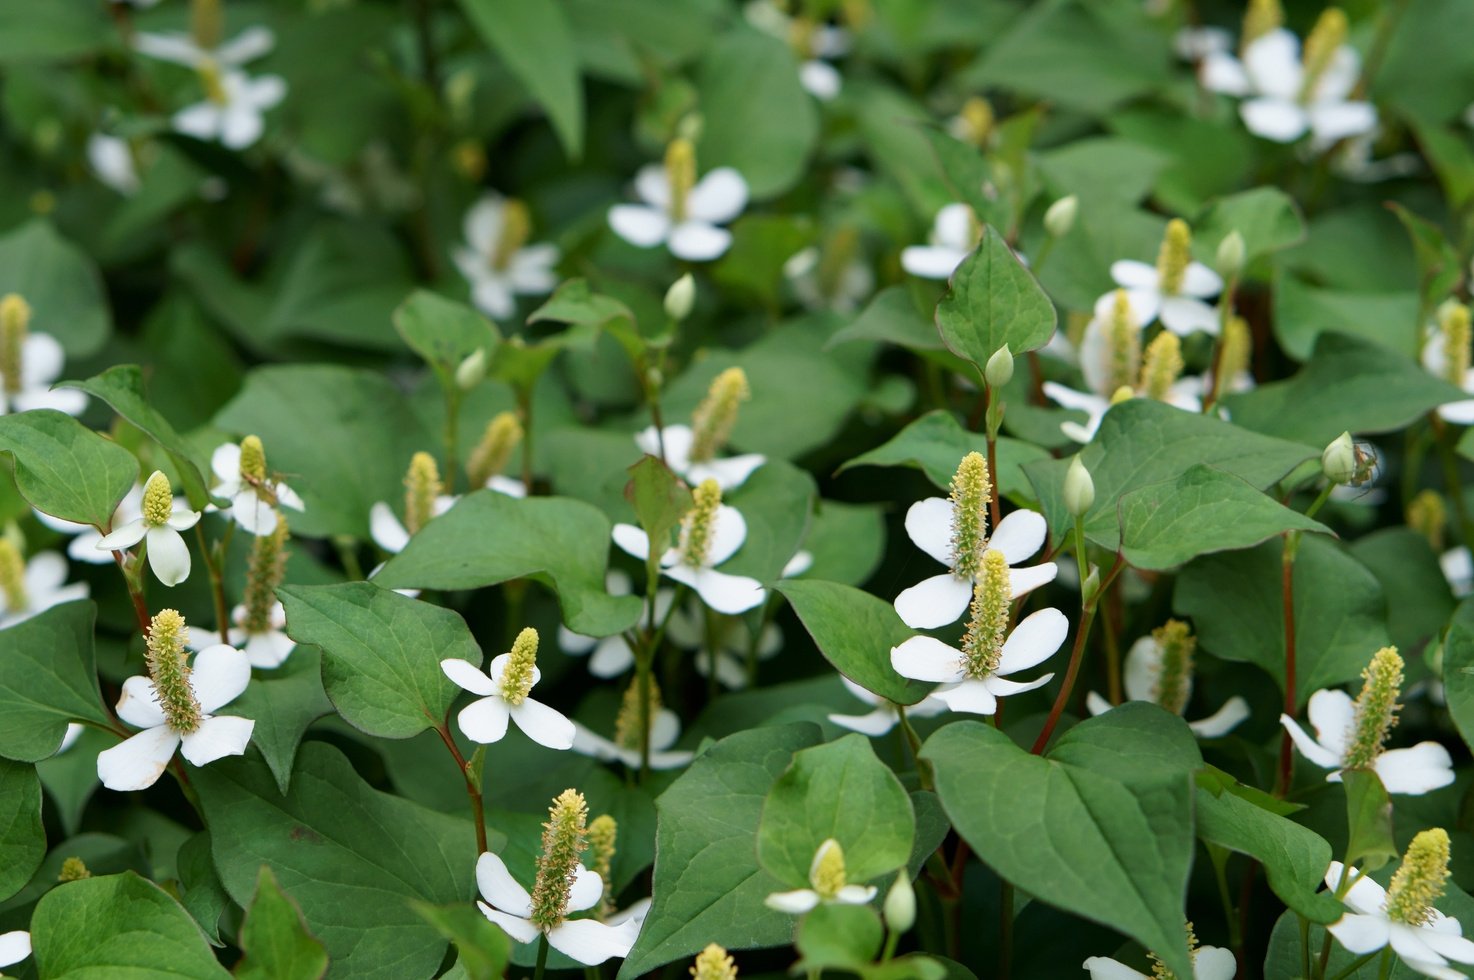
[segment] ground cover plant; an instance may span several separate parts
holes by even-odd
[[[370,978],[859,976],[867,980],[1463,977],[1474,963],[1470,742],[1474,735],[1473,474],[1474,6],[1463,0],[1280,4],[1271,0],[236,0],[0,1],[0,971],[23,978]]]

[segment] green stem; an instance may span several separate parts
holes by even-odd
[[[1462,542],[1466,547],[1474,548],[1474,528],[1471,524],[1464,498],[1458,464],[1450,434],[1450,428],[1435,414],[1429,417],[1434,433],[1435,444],[1441,461],[1447,495],[1453,508],[1460,527]]]
[[[1094,596],[1084,600],[1084,582],[1082,578],[1082,596],[1083,608],[1065,677],[1045,724],[1031,749],[1032,754],[1042,754],[1049,742],[1071,694],[1078,675],[1087,638],[1095,617],[1096,601],[1101,591],[1109,587],[1124,566],[1124,557],[1118,551],[1113,567],[1099,586]],[[1077,520],[1076,533],[1076,549],[1083,549],[1083,523]]]
[[[1233,903],[1226,873],[1228,851],[1210,846],[1209,851],[1215,874],[1221,904],[1223,908],[1228,929],[1230,945],[1236,955],[1242,946],[1242,937],[1239,932],[1237,915]]]
[[[444,387],[446,414],[443,433],[445,464],[445,494],[454,495],[458,477],[458,433],[461,396],[460,389],[452,382]]]
[[[922,788],[929,791],[934,791],[934,784],[930,765],[921,758],[921,742],[906,714],[905,706],[897,704],[896,707],[899,725],[907,745],[910,749],[915,765],[919,782]]]
[[[542,932],[539,936],[537,957],[534,976],[533,980],[543,980],[549,948],[546,934]]]
[[[1356,959],[1349,965],[1327,980],[1342,980],[1353,975],[1374,958],[1382,954],[1383,950],[1378,950],[1366,954]]]
[[[517,398],[519,409],[524,425],[524,433],[522,443],[522,478],[528,496],[533,496],[533,438],[532,396],[530,388],[519,388]]]
[[[229,632],[230,620],[223,588],[223,575],[221,569],[214,560],[204,534],[202,521],[196,521],[195,528],[199,549],[204,560],[210,582],[216,619],[217,631],[223,643],[230,644]]]
[[[1390,944],[1382,950],[1381,960],[1379,970],[1379,980],[1388,980],[1391,974],[1393,963],[1393,950]]]

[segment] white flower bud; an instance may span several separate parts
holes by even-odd
[[[1229,279],[1237,277],[1243,269],[1246,256],[1246,246],[1243,237],[1237,230],[1232,230],[1219,244],[1216,255],[1216,265],[1221,275]]]
[[[1077,454],[1071,461],[1065,479],[1063,496],[1066,508],[1073,517],[1083,517],[1093,505],[1095,497],[1095,490],[1092,477]]]
[[[690,313],[694,305],[695,293],[695,284],[694,279],[690,273],[686,273],[670,286],[664,298],[664,306],[666,314],[673,320],[679,322],[684,320]]]
[[[1069,195],[1054,202],[1047,210],[1043,219],[1044,226],[1049,235],[1055,238],[1060,238],[1068,234],[1075,222],[1078,211],[1078,198],[1074,195]]]
[[[457,386],[464,391],[468,391],[480,384],[486,376],[487,356],[484,348],[477,348],[458,365],[454,375]]]
[[[1007,384],[1012,379],[1014,368],[1014,359],[1006,343],[998,349],[988,360],[985,365],[984,374],[986,382],[989,387],[1001,387]]]
[[[897,875],[895,881],[887,893],[883,905],[883,914],[887,928],[893,933],[902,934],[908,931],[914,924],[916,916],[916,901],[913,887],[906,869],[903,868]]]
[[[1355,447],[1349,432],[1343,432],[1324,449],[1321,459],[1323,472],[1330,482],[1340,485],[1351,483],[1356,474],[1357,466]]]

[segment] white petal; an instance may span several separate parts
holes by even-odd
[[[1309,119],[1304,109],[1294,102],[1275,98],[1257,98],[1247,100],[1240,104],[1240,113],[1247,128],[1255,134],[1271,141],[1286,143],[1293,142],[1305,134],[1309,126]]]
[[[909,246],[903,249],[901,255],[901,265],[906,272],[917,277],[936,280],[947,280],[966,257],[968,252],[942,246],[931,246]]]
[[[238,66],[269,53],[274,45],[274,36],[271,30],[263,26],[254,26],[243,31],[234,38],[216,49],[215,56],[221,62],[227,65]]]
[[[33,514],[41,524],[50,529],[64,535],[77,535],[90,530],[96,533],[90,525],[73,522],[54,517],[39,510],[33,509]]]
[[[151,569],[160,582],[167,587],[172,587],[186,580],[191,570],[191,559],[188,547],[179,532],[169,525],[150,529],[147,533],[147,558]]]
[[[1098,716],[1111,710],[1113,706],[1101,695],[1097,692],[1091,691],[1086,694],[1086,708],[1092,716]]]
[[[520,480],[494,474],[487,482],[486,487],[496,492],[518,499],[526,498],[527,488]]]
[[[440,661],[441,668],[445,675],[461,688],[479,696],[489,696],[496,692],[497,686],[487,674],[470,662],[457,658],[447,658]]]
[[[715,225],[694,219],[687,219],[670,230],[669,247],[672,254],[687,261],[708,261],[718,258],[727,251],[731,244],[732,236],[730,232]]]
[[[933,496],[914,503],[908,509],[905,519],[905,529],[912,542],[935,560],[950,567],[952,560],[952,525],[954,509],[950,500]]]
[[[1251,91],[1249,78],[1242,65],[1237,59],[1224,52],[1211,52],[1204,57],[1199,70],[1199,76],[1202,86],[1209,90],[1232,96],[1245,96]]]
[[[1123,686],[1127,698],[1136,701],[1156,701],[1157,685],[1163,657],[1161,647],[1153,636],[1147,635],[1134,642],[1126,657],[1123,672]]]
[[[506,913],[524,919],[530,917],[532,910],[532,902],[529,892],[515,880],[500,857],[490,852],[484,852],[479,857],[476,866],[476,878],[479,892],[485,900]]]
[[[767,594],[759,581],[750,577],[731,575],[711,569],[694,569],[684,565],[678,565],[666,571],[667,576],[692,587],[708,607],[717,612],[732,615],[740,614],[763,604],[767,598]]]
[[[1209,946],[1202,946],[1193,954],[1194,980],[1233,980],[1237,970],[1237,961],[1233,952],[1225,948]]]
[[[185,108],[174,114],[172,118],[172,126],[178,133],[203,141],[213,140],[221,128],[224,114],[214,102],[201,102]]]
[[[1463,963],[1474,963],[1474,943],[1457,933],[1458,923],[1456,919],[1444,917],[1419,931],[1423,942],[1441,956]],[[1452,923],[1454,931],[1443,932],[1439,927],[1443,923]]]
[[[1198,738],[1217,738],[1226,735],[1249,716],[1249,708],[1247,703],[1242,697],[1233,696],[1214,714],[1197,721],[1189,722],[1189,727]]]
[[[611,926],[618,925],[631,921],[642,924],[647,917],[653,904],[653,898],[643,898],[633,903],[625,909],[619,911],[605,918],[604,921]]]
[[[1339,758],[1344,758],[1346,750],[1346,740],[1354,721],[1355,709],[1353,700],[1347,693],[1338,689],[1325,689],[1314,692],[1307,703],[1307,716],[1316,734],[1317,742]]]
[[[892,668],[900,675],[913,679],[930,682],[950,683],[959,681],[964,677],[961,652],[933,637],[925,636],[915,636],[892,648],[890,655]]]
[[[1064,408],[1082,411],[1097,419],[1110,407],[1109,400],[1093,393],[1081,392],[1057,382],[1045,381],[1042,387],[1043,393],[1050,399]]]
[[[599,641],[589,662],[589,672],[599,678],[611,678],[619,676],[632,667],[635,662],[634,654],[627,641],[621,636],[611,636]]]
[[[370,533],[375,543],[388,552],[398,554],[408,543],[410,535],[400,520],[396,517],[386,502],[376,502],[370,508]]]
[[[1462,400],[1443,404],[1437,410],[1440,417],[1451,423],[1461,425],[1469,425],[1474,424],[1474,400]]]
[[[226,443],[219,446],[213,451],[211,459],[211,468],[216,477],[222,481],[236,481],[239,477],[240,448],[238,444]]]
[[[1441,743],[1426,741],[1408,748],[1390,750],[1380,754],[1372,765],[1389,793],[1420,795],[1451,784],[1454,779],[1451,756]]]
[[[738,690],[747,687],[747,677],[744,657],[724,650],[715,654],[715,672],[718,683],[727,689]],[[712,670],[712,655],[704,651],[695,658],[695,666],[698,674],[703,677],[711,676]]]
[[[568,913],[583,911],[594,907],[602,900],[604,889],[604,882],[598,874],[579,863],[575,868],[575,876],[570,892],[568,904]]]
[[[878,708],[866,715],[847,715],[831,714],[827,716],[829,721],[846,729],[875,737],[887,734],[896,724],[899,718],[895,711]]]
[[[1199,331],[1215,336],[1219,330],[1219,317],[1213,307],[1197,299],[1181,296],[1170,296],[1162,298],[1159,318],[1164,326],[1179,336],[1186,336]]]
[[[1048,524],[1042,515],[1032,510],[1017,510],[1005,516],[988,540],[988,548],[1002,553],[1010,566],[1017,565],[1037,552],[1043,545],[1048,532]]]
[[[97,776],[104,786],[115,791],[139,791],[153,785],[163,773],[180,741],[179,736],[166,725],[159,725],[136,734],[118,745],[99,753],[97,760]]]
[[[1054,673],[1048,673],[1029,681],[1015,681],[996,674],[990,675],[981,682],[996,696],[1000,698],[1038,689],[1048,683],[1053,677]]]
[[[1083,962],[1082,966],[1088,973],[1091,980],[1150,980],[1145,975],[1124,965],[1113,959],[1097,956],[1088,958]]]
[[[1244,67],[1256,91],[1262,94],[1290,101],[1296,100],[1302,85],[1303,72],[1300,60],[1300,44],[1295,35],[1286,29],[1280,28],[1269,32],[1250,43],[1244,51]]]
[[[780,578],[790,578],[802,575],[812,567],[814,560],[813,554],[805,550],[799,550],[789,559],[780,572]],[[778,633],[779,644],[772,649],[776,652],[781,646],[781,633]]]
[[[273,489],[279,505],[285,507],[299,511],[305,511],[305,504],[299,495],[285,483],[279,481],[274,484]]]
[[[56,751],[53,755],[59,755],[65,752],[78,740],[85,729],[85,726],[71,721],[67,726],[62,740]]]
[[[1135,287],[1126,289],[1127,303],[1138,326],[1145,326],[1156,318],[1161,296],[1159,289],[1154,285],[1150,287]],[[1104,294],[1097,299],[1094,309],[1095,318],[1108,323],[1113,314],[1116,294],[1112,291]]]
[[[148,531],[147,525],[139,518],[120,527],[108,534],[101,537],[97,544],[97,548],[102,551],[126,550],[132,547],[144,538]]]
[[[748,186],[741,174],[731,167],[720,167],[712,170],[698,181],[687,195],[686,212],[695,221],[713,224],[725,224],[741,213],[748,200]]]
[[[840,903],[858,905],[870,903],[877,893],[877,888],[873,886],[863,886],[855,884],[848,884],[841,887],[835,899]]]
[[[766,462],[766,456],[759,454],[742,454],[735,456],[716,459],[691,465],[686,475],[690,484],[697,485],[709,478],[714,479],[724,491],[735,489],[743,484],[752,473]]]
[[[869,705],[886,707],[889,703],[844,675],[840,675],[841,683],[851,695]]]
[[[954,711],[982,715],[993,715],[997,709],[997,700],[994,694],[983,682],[975,680],[966,680],[953,687],[936,691],[932,696]]]
[[[1342,758],[1341,754],[1330,751],[1314,740],[1304,731],[1296,721],[1285,714],[1281,714],[1280,721],[1301,753],[1314,764],[1322,768],[1338,768],[1341,764]]]
[[[133,48],[141,54],[193,68],[199,66],[207,57],[206,53],[187,36],[176,32],[165,33],[139,32],[133,38]]]
[[[842,87],[842,78],[839,72],[832,64],[815,59],[802,62],[799,71],[800,82],[806,91],[821,101],[830,101],[838,95]]]
[[[240,696],[249,684],[251,674],[249,661],[243,653],[232,647],[222,644],[209,647],[196,654],[192,667],[191,685],[204,713],[212,713]]]
[[[510,718],[510,714],[507,704],[499,697],[484,697],[468,705],[459,712],[457,719],[461,731],[470,739],[480,744],[489,744],[499,741],[505,736]]]
[[[645,531],[632,525],[617,522],[612,529],[612,538],[615,544],[628,554],[640,560],[646,560],[649,554],[649,538]]]
[[[552,267],[561,259],[561,252],[556,246],[548,243],[539,243],[526,246],[515,253],[508,264],[507,277],[514,291],[525,294],[538,294],[550,292],[557,284],[557,277]]]
[[[63,347],[57,339],[46,333],[30,333],[22,342],[22,383],[24,388],[38,388],[47,386],[61,375],[65,357]]]
[[[591,966],[600,964],[611,958],[627,956],[638,936],[640,923],[628,922],[614,927],[594,919],[566,920],[547,934],[549,945],[576,961]]]
[[[772,909],[797,915],[805,913],[816,907],[820,903],[819,895],[811,889],[800,889],[792,891],[773,893],[767,896],[763,904]]]
[[[31,955],[32,946],[29,932],[19,930],[0,934],[0,967],[7,966],[18,962]]]
[[[229,149],[241,150],[249,147],[258,141],[264,131],[264,118],[254,106],[244,101],[238,101],[225,109],[220,116],[220,142]]]
[[[623,204],[612,206],[607,217],[610,227],[622,238],[634,245],[641,247],[652,247],[665,241],[670,231],[670,221],[664,212],[648,206]]]
[[[1310,127],[1317,143],[1330,144],[1342,139],[1370,132],[1376,128],[1378,119],[1376,109],[1368,102],[1331,102],[1311,106],[1308,111]]]
[[[667,425],[662,431],[666,464],[679,475],[685,475],[690,467],[690,455],[694,442],[694,431],[686,424]],[[652,455],[659,455],[657,450]]]
[[[1185,269],[1181,291],[1182,295],[1204,299],[1215,296],[1222,291],[1224,283],[1218,273],[1202,263],[1193,261]]]
[[[971,207],[965,203],[955,202],[942,207],[935,216],[932,229],[931,239],[933,244],[949,248],[964,256],[976,247],[978,230]]]
[[[1160,276],[1155,266],[1136,260],[1119,260],[1112,263],[1110,270],[1111,277],[1118,285],[1126,289],[1147,290],[1159,290]],[[1114,304],[1114,294],[1107,294],[1110,303]]]
[[[680,724],[678,716],[670,709],[662,707],[656,713],[651,722],[649,739],[650,747],[654,750],[662,750],[667,748],[675,742],[679,736],[680,730]]]
[[[196,731],[182,737],[181,755],[195,766],[202,766],[227,756],[244,754],[254,727],[254,720],[231,716],[205,717]]]
[[[545,747],[561,750],[572,748],[574,733],[573,723],[554,709],[531,698],[527,698],[519,705],[510,707],[510,717],[529,738]]]
[[[634,188],[638,197],[647,204],[663,212],[669,209],[671,198],[668,176],[664,167],[658,164],[647,164],[638,171],[634,180]]]
[[[713,518],[713,529],[707,559],[708,566],[717,566],[722,564],[738,551],[746,540],[747,530],[745,519],[739,511],[729,505],[721,504]]]
[[[115,710],[120,719],[133,726],[140,728],[152,728],[165,724],[165,716],[156,696],[156,690],[151,679],[145,676],[137,675],[125,680]]]
[[[467,253],[475,263],[483,267],[488,264],[486,260],[499,244],[502,231],[505,209],[505,200],[500,194],[490,193],[479,199],[465,215],[462,227],[463,236],[471,248]]]
[[[925,629],[938,628],[956,622],[967,609],[972,597],[972,583],[947,572],[927,579],[903,591],[895,600],[894,607],[904,623],[912,628]]]
[[[246,641],[243,651],[252,667],[259,669],[275,669],[286,661],[297,645],[288,635],[276,628],[263,633],[254,634]]]
[[[231,511],[232,517],[243,529],[256,536],[270,535],[275,529],[277,518],[275,509],[259,497],[254,488],[247,486],[235,495]]]
[[[201,518],[201,512],[189,510],[187,504],[177,498],[173,503],[173,509],[170,516],[167,520],[167,525],[176,531],[182,532],[193,528]]]
[[[515,313],[516,302],[507,282],[500,275],[485,274],[478,278],[472,290],[472,300],[477,309],[494,319],[508,319]]]
[[[1004,642],[996,673],[1005,676],[1035,666],[1052,656],[1068,637],[1069,619],[1057,609],[1047,608],[1036,611],[1017,624]]]
[[[1385,947],[1389,940],[1389,923],[1385,916],[1373,914],[1364,914],[1347,913],[1326,928],[1347,951],[1359,955],[1375,951]]]
[[[1442,966],[1441,959],[1423,940],[1420,929],[1399,923],[1388,922],[1388,935],[1389,943],[1396,954],[1405,961],[1417,961],[1438,963]]]
[[[26,562],[23,578],[26,589],[31,595],[33,601],[47,593],[53,592],[60,588],[65,581],[69,571],[66,559],[59,552],[45,551],[31,556]]]
[[[521,943],[531,943],[537,940],[540,932],[531,922],[524,918],[516,917],[492,908],[485,903],[478,901],[477,905],[485,916],[504,931],[515,941]]]
[[[695,753],[690,751],[668,752],[652,751],[649,756],[649,769],[654,770],[665,770],[684,767],[690,763],[694,757]],[[633,767],[638,767],[638,756],[626,763]]]
[[[1350,879],[1352,883],[1345,893],[1344,903],[1354,911],[1369,914],[1379,913],[1385,903],[1386,894],[1382,886],[1369,876],[1352,869]],[[1328,866],[1324,878],[1327,888],[1334,892],[1339,889],[1344,866],[1338,861],[1332,861]]]

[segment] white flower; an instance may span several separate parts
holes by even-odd
[[[12,392],[0,384],[0,415],[39,409],[55,409],[73,416],[80,415],[86,408],[88,396],[82,391],[71,388],[51,389],[51,385],[61,376],[66,356],[61,344],[49,334],[28,331],[21,342],[18,388]]]
[[[1069,630],[1069,620],[1058,609],[1046,608],[1037,611],[1019,622],[1006,636],[996,668],[981,677],[970,676],[966,657],[962,650],[929,636],[914,636],[891,649],[891,664],[898,674],[912,679],[943,684],[930,696],[956,711],[987,715],[995,713],[999,698],[1041,687],[1053,677],[1052,673],[1027,682],[1008,681],[1008,676],[1035,666],[1052,656],[1064,642]]]
[[[242,650],[253,668],[271,670],[281,666],[295,649],[296,643],[285,632],[286,618],[283,605],[279,601],[272,604],[268,617],[268,626],[264,631],[252,632],[245,627],[249,612],[244,605],[237,605],[231,612],[232,627],[227,637],[223,637],[217,632],[191,627],[188,647],[197,650],[224,643]]]
[[[100,181],[123,196],[131,196],[137,193],[141,184],[129,142],[121,138],[101,133],[93,133],[89,138],[86,149],[89,164]]]
[[[1217,296],[1224,286],[1219,274],[1198,261],[1188,261],[1177,291],[1165,290],[1158,267],[1135,259],[1112,262],[1110,273],[1116,284],[1127,291],[1131,309],[1137,323],[1144,326],[1157,319],[1168,329],[1182,337],[1199,330],[1215,335],[1219,332],[1219,314],[1205,300]],[[1113,291],[1098,298],[1094,312],[1096,320],[1105,321],[1111,316],[1115,299]],[[1082,368],[1086,358],[1082,339]]]
[[[929,578],[903,591],[895,600],[895,608],[902,621],[912,628],[933,629],[956,622],[967,609],[973,594],[973,581],[949,571]],[[947,498],[933,497],[914,503],[908,511],[904,523],[909,537],[916,546],[938,561],[950,567],[954,566],[953,543],[954,503]],[[1043,544],[1048,530],[1047,522],[1038,512],[1019,509],[1004,517],[988,538],[986,550],[1001,552],[1010,566],[1016,566],[1036,553]],[[1033,567],[1010,567],[1010,583],[1014,599],[1053,580],[1058,570],[1054,562],[1044,562]]]
[[[525,244],[528,230],[525,207],[495,194],[486,194],[473,206],[464,219],[463,232],[466,244],[455,248],[452,255],[458,269],[471,285],[473,302],[481,311],[494,318],[504,319],[514,315],[516,294],[538,295],[550,292],[558,282],[554,269],[561,256],[560,249],[549,243]]]
[[[1443,552],[1439,560],[1441,569],[1454,595],[1461,598],[1474,591],[1474,558],[1467,547],[1460,546]]]
[[[171,496],[169,482],[162,472],[156,470],[147,481],[141,515],[99,539],[96,548],[107,552],[127,550],[144,540],[147,559],[151,569],[162,584],[171,588],[187,579],[191,568],[191,560],[188,548],[180,533],[195,526],[202,514],[191,509],[185,499]]]
[[[832,713],[827,716],[830,721],[844,728],[874,737],[888,733],[899,722],[899,712],[895,704],[872,693],[841,674],[841,682],[858,699],[873,706],[873,710],[863,715],[844,715]],[[929,695],[921,701],[905,708],[907,715],[914,718],[931,717],[945,712],[948,708],[945,703]]]
[[[689,168],[694,179],[694,158],[686,142],[686,149],[680,153],[668,153],[668,165],[649,164],[637,173],[634,184],[635,193],[643,203],[614,205],[608,213],[610,227],[625,240],[639,247],[651,247],[665,243],[675,257],[691,261],[705,261],[719,258],[731,246],[731,232],[719,226],[730,222],[742,211],[748,201],[748,186],[739,172],[729,166],[716,168],[697,181],[692,181],[685,195],[673,191],[670,173],[673,168]],[[672,149],[686,141],[677,140]]]
[[[74,536],[67,548],[67,554],[72,560],[90,564],[112,564],[114,559],[110,552],[96,548],[103,536],[99,530],[91,525],[75,523],[50,516],[38,510],[32,510],[36,517],[43,525],[59,533]],[[113,515],[111,526],[119,527],[142,516],[143,484],[135,484],[119,504]]]
[[[306,509],[303,501],[286,483],[278,481],[264,481],[259,485],[243,478],[240,469],[241,445],[227,443],[220,446],[212,453],[211,468],[218,481],[213,491],[215,495],[231,499],[230,518],[251,534],[261,536],[271,534],[275,529],[277,521],[276,509],[271,499],[274,494],[276,504],[300,511]],[[207,511],[217,509],[212,505]]]
[[[498,474],[489,477],[483,488],[508,496],[520,499],[525,498],[527,494],[527,487],[520,479],[503,476]]]
[[[26,560],[21,578],[24,595],[24,603],[13,604],[6,592],[0,590],[0,629],[6,628],[26,620],[56,605],[85,598],[89,596],[89,585],[85,582],[65,584],[69,568],[66,559],[57,552],[38,552]]]
[[[8,966],[21,961],[31,955],[32,949],[30,934],[25,931],[12,931],[0,935],[0,967]]]
[[[1321,689],[1309,698],[1307,714],[1316,734],[1314,740],[1287,714],[1281,714],[1281,722],[1302,754],[1313,764],[1333,771],[1327,775],[1327,781],[1338,782],[1347,757],[1356,717],[1355,701],[1346,692],[1335,689]],[[1389,793],[1420,795],[1450,784],[1454,779],[1451,756],[1445,747],[1434,741],[1425,741],[1412,747],[1381,751],[1371,765]]]
[[[202,766],[227,756],[244,754],[256,722],[240,717],[214,715],[215,711],[237,698],[247,687],[251,674],[251,664],[241,652],[224,644],[207,648],[196,655],[188,682],[201,713],[198,727],[186,734],[170,726],[160,705],[154,683],[148,676],[133,676],[126,681],[115,711],[120,719],[142,730],[118,745],[99,754],[97,761],[98,777],[105,787],[119,791],[141,790],[155,783],[168,765],[176,749],[193,765]]]
[[[948,279],[965,258],[976,248],[981,236],[981,227],[969,206],[962,203],[952,203],[941,208],[936,215],[927,245],[908,246],[901,252],[901,264],[905,271],[918,277],[939,280]]]
[[[716,679],[725,687],[736,690],[745,688],[748,684],[747,667],[750,633],[744,621],[734,617],[722,617],[717,624],[715,650],[707,650],[705,612],[700,605],[693,602],[672,612],[667,623],[666,635],[674,646],[694,652],[694,666],[702,677],[712,674],[714,657]],[[783,635],[775,623],[767,622],[759,633],[755,652],[758,660],[767,660],[777,655],[783,647]]]
[[[157,33],[139,32],[134,38],[134,48],[142,54],[197,70],[214,65],[227,68],[237,68],[270,52],[274,45],[274,35],[268,27],[256,26],[247,29],[231,40],[212,48],[200,47],[189,34],[180,32]]]
[[[264,113],[279,104],[286,95],[287,85],[280,76],[266,75],[253,78],[240,71],[223,71],[214,78],[209,86],[210,93],[207,99],[179,111],[172,118],[173,127],[177,132],[204,141],[217,141],[232,150],[246,149],[258,141],[265,129]]]
[[[1193,980],[1232,980],[1237,971],[1237,962],[1232,950],[1211,946],[1201,946],[1193,951]],[[1151,975],[1141,973],[1113,959],[1102,957],[1089,957],[1081,966],[1090,973],[1091,980],[1151,980]]]
[[[526,692],[540,680],[540,670],[530,663],[530,683],[514,684],[517,679],[506,674],[515,653],[506,653],[493,658],[486,673],[467,661],[453,658],[440,661],[442,670],[456,685],[480,697],[460,711],[457,718],[461,730],[471,740],[481,744],[490,744],[502,740],[511,720],[533,741],[550,748],[562,750],[572,747],[574,740],[574,724],[556,710],[527,696]]]
[[[593,652],[587,667],[594,676],[607,679],[619,676],[635,665],[635,656],[623,634],[616,634],[599,638],[576,633],[561,624],[558,632],[560,648],[570,655],[580,656]],[[627,574],[617,569],[611,569],[606,575],[606,591],[613,596],[624,596],[633,594],[633,583]],[[676,594],[673,589],[659,589],[656,593],[654,606],[655,622],[664,622]],[[641,615],[639,627],[648,630],[652,624],[647,605]]]
[[[1220,27],[1207,26],[1203,27],[1184,27],[1174,34],[1172,44],[1173,50],[1177,57],[1185,61],[1198,61],[1214,53],[1230,51],[1232,44],[1232,35],[1226,30]]]
[[[1448,980],[1463,980],[1466,974],[1449,966],[1447,962],[1474,963],[1474,943],[1463,937],[1460,921],[1429,906],[1424,911],[1428,921],[1419,924],[1397,921],[1388,916],[1388,891],[1365,873],[1352,869],[1348,873],[1352,882],[1342,901],[1353,910],[1326,928],[1353,955],[1364,955],[1390,945],[1402,962],[1423,975]],[[1334,892],[1341,883],[1343,864],[1333,860],[1325,873],[1324,882]]]
[[[521,944],[535,942],[542,930],[531,921],[532,899],[528,891],[513,878],[505,864],[497,855],[487,852],[478,859],[476,873],[478,888],[484,900],[477,903],[483,914]],[[545,932],[549,945],[576,961],[590,966],[600,964],[611,958],[627,956],[639,933],[644,917],[632,916],[617,923],[600,921],[594,918],[567,919]],[[594,908],[602,901],[604,885],[599,875],[578,864],[572,882],[567,911],[576,912]]]
[[[403,550],[409,542],[411,534],[386,502],[381,501],[373,504],[370,510],[370,534],[378,546],[392,554],[397,554]],[[431,510],[431,519],[443,514],[451,508],[459,498],[455,496],[437,495],[434,500]]]
[[[669,709],[660,706],[650,717],[649,750],[649,769],[660,770],[685,767],[695,757],[691,751],[669,751],[670,746],[678,740],[681,729],[679,718]],[[627,735],[628,745],[600,736],[578,722],[574,722],[575,731],[572,748],[577,753],[604,761],[619,762],[631,769],[640,769],[641,755],[636,737],[637,730]]]
[[[821,251],[816,245],[798,251],[783,264],[784,274],[791,284],[795,295],[806,308],[813,310],[831,309],[839,313],[855,313],[874,290],[875,278],[870,265],[858,256],[846,262],[829,283],[821,274]]]
[[[841,57],[849,51],[849,34],[841,28],[813,22],[810,18],[793,18],[770,0],[752,0],[744,8],[746,18],[754,27],[790,44],[797,56],[803,59],[799,71],[800,82],[810,94],[823,101],[831,100],[837,96],[842,86],[841,74],[826,60]]]
[[[1280,143],[1294,142],[1310,132],[1314,149],[1323,149],[1345,138],[1372,131],[1377,123],[1377,112],[1371,104],[1350,98],[1360,76],[1360,57],[1348,44],[1338,46],[1307,92],[1299,39],[1291,32],[1280,27],[1257,38],[1246,47],[1242,63],[1224,50],[1208,52],[1201,63],[1202,85],[1213,91],[1245,99],[1238,108],[1248,130],[1259,136]]]
[[[1127,655],[1124,668],[1123,683],[1127,700],[1160,703],[1159,683],[1162,672],[1164,651],[1156,636],[1148,635],[1136,640]],[[1188,722],[1189,728],[1200,738],[1215,738],[1224,736],[1249,716],[1247,701],[1236,695],[1227,700],[1217,712],[1202,720]],[[1087,696],[1086,705],[1092,715],[1100,715],[1110,710],[1112,705],[1097,693],[1092,691]],[[1183,681],[1185,690],[1180,693],[1184,702],[1191,696],[1192,680],[1190,675]]]
[[[765,455],[750,453],[693,463],[690,458],[695,436],[692,427],[682,424],[672,424],[658,430],[652,425],[643,429],[634,436],[635,444],[646,453],[660,458],[663,443],[665,463],[671,471],[693,485],[708,479],[715,479],[723,491],[735,489],[743,484],[750,475],[766,461]]]
[[[773,893],[767,896],[764,903],[770,908],[792,914],[804,914],[821,904],[866,905],[877,895],[877,887],[851,884],[846,881],[843,853],[838,842],[831,837],[820,844],[811,863],[809,875],[812,888]]]
[[[1450,364],[1444,331],[1435,323],[1425,333],[1420,359],[1423,366],[1430,374],[1445,380],[1450,380]],[[1436,410],[1439,416],[1447,422],[1460,425],[1474,425],[1474,398],[1443,403]],[[1463,371],[1463,378],[1455,384],[1467,393],[1474,395],[1474,366]]]
[[[756,579],[719,572],[715,567],[727,561],[745,542],[747,532],[745,520],[739,511],[727,504],[719,504],[711,518],[708,545],[698,563],[692,563],[687,545],[696,509],[691,512],[683,525],[678,546],[667,549],[660,559],[661,574],[693,589],[707,606],[720,613],[735,615],[756,607],[766,601],[767,593]],[[632,525],[621,523],[614,526],[612,534],[615,544],[627,553],[642,561],[648,557],[650,545],[649,538],[643,530]]]

